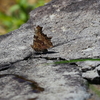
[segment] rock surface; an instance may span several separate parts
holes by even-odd
[[[80,71],[79,71],[77,66],[68,64],[56,65],[51,64],[49,65],[45,64],[47,63],[53,63],[52,61],[38,58],[39,59],[34,59],[26,61],[21,61],[12,65],[13,67],[8,69],[8,70],[1,72],[3,74],[13,74],[13,75],[9,76],[10,75],[1,77],[0,82],[0,95],[1,99],[0,100],[2,100],[6,98],[8,100],[27,100],[30,98],[37,98],[37,100],[83,100],[89,97],[89,95],[87,92],[86,88],[86,84],[81,75]],[[22,78],[14,77],[14,74],[19,75],[29,79],[32,80],[36,81],[39,85],[39,86],[44,88],[44,91],[43,91],[39,93],[38,92],[35,86],[33,89],[30,86],[29,82],[25,81],[21,81]]]
[[[95,84],[100,84],[100,61],[92,61],[94,62],[90,61],[87,61],[83,62],[79,63],[81,62],[76,63],[79,64],[77,65],[81,67],[82,75],[83,78],[87,79],[90,83]]]
[[[87,91],[86,82],[82,77],[94,79],[93,75],[86,77],[88,73],[86,69],[86,74],[84,73],[80,73],[82,72],[81,68],[91,69],[89,65],[92,65],[95,71],[94,71],[97,76],[95,77],[100,77],[99,71],[100,71],[99,64],[100,66],[100,62],[95,62],[91,61],[87,65],[87,62],[82,62],[71,64],[65,64],[57,65],[53,64],[53,60],[54,58],[56,62],[57,60],[58,59],[63,59],[67,60],[68,59],[91,58],[98,58],[100,55],[100,10],[99,12],[100,5],[100,1],[98,0],[54,0],[42,7],[40,7],[30,12],[30,18],[27,23],[23,24],[20,28],[6,35],[0,36],[0,100],[27,100],[31,98],[39,100],[81,100],[88,99],[90,95]],[[43,33],[47,34],[48,37],[52,36],[52,38],[53,48],[50,48],[47,54],[40,54],[36,55],[34,51],[32,49],[30,45],[31,45],[33,41],[34,29],[37,25],[39,25],[43,27]],[[30,81],[28,80],[33,80],[37,82],[39,86],[44,88],[44,91],[37,93],[37,88],[32,89],[30,86]],[[15,74],[25,77],[26,79],[16,77]],[[46,63],[52,62],[52,64],[47,65]],[[23,80],[25,81],[21,83],[19,80]],[[11,74],[9,75],[4,75],[6,74]]]

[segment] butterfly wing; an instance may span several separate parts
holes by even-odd
[[[30,46],[34,49],[34,50],[38,52],[43,51],[47,51],[48,48],[53,47],[53,45],[51,41],[51,37],[47,37],[47,35],[43,34],[42,31],[42,27],[38,26],[37,26],[35,30],[34,40],[33,41],[33,45]]]

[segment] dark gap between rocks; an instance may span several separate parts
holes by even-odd
[[[30,98],[26,100],[34,100],[39,99],[37,97],[35,98]]]
[[[83,79],[85,79],[90,83],[88,84],[91,84],[100,85],[100,77],[96,77],[93,79],[91,79],[87,78],[89,79],[85,78]]]

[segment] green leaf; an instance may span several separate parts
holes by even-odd
[[[93,85],[91,84],[89,84],[89,88],[99,97],[100,97],[100,90]]]
[[[10,14],[11,13],[12,13],[18,10],[20,10],[20,6],[17,4],[13,6],[9,9]]]
[[[96,58],[98,59],[87,58],[85,59],[74,59],[70,60],[58,61],[53,64],[58,64],[71,63],[79,62],[86,61],[100,61],[100,59]]]
[[[19,4],[22,5],[23,5],[27,4],[27,0],[20,0]]]
[[[0,12],[0,22],[5,28],[6,26],[7,31],[11,31],[19,27],[21,26],[19,25],[21,25],[27,21],[29,17],[29,13],[28,15],[29,12],[37,7],[44,5],[44,0],[39,0],[36,4],[32,5],[27,2],[27,0],[16,0],[16,4],[14,5],[9,9],[8,8],[9,14],[9,16],[5,14]]]
[[[24,21],[26,21],[27,17],[27,15],[23,12],[21,12],[20,15],[20,19]]]

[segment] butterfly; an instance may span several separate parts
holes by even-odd
[[[30,46],[37,52],[44,52],[42,53],[49,51],[47,49],[51,47],[53,47],[53,45],[51,41],[51,38],[53,37],[47,37],[47,35],[46,35],[42,32],[42,28],[44,27],[40,27],[39,25],[34,29],[35,33],[35,34],[33,38],[33,45]]]

